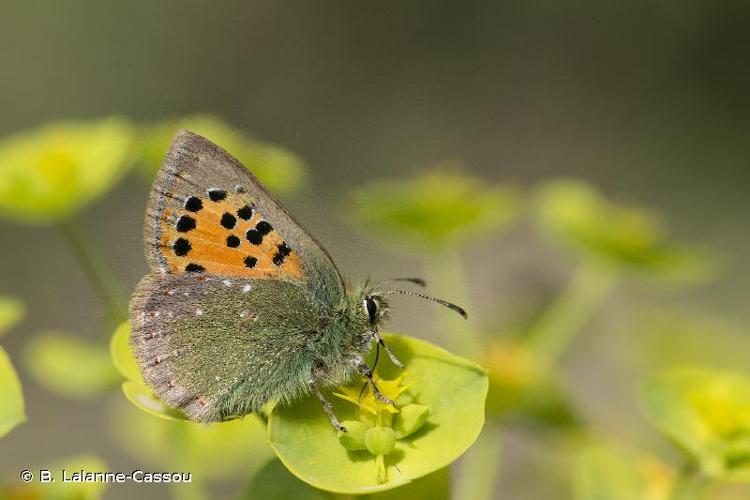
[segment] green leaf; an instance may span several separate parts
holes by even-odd
[[[20,382],[7,354],[1,347],[0,350],[0,436],[1,438],[26,419],[24,411],[24,402]]]
[[[674,471],[654,458],[599,445],[589,444],[579,451],[575,464],[574,487],[576,500],[630,500],[634,499],[667,500],[672,498],[675,476]]]
[[[185,421],[189,419],[179,410],[166,405],[154,395],[151,389],[141,382],[126,381],[122,385],[122,390],[126,398],[134,405],[138,408],[151,415],[169,420],[178,421]]]
[[[108,191],[131,165],[131,126],[125,121],[114,117],[102,120],[85,122],[63,122],[46,125],[37,129],[8,137],[0,141],[0,215],[17,222],[30,223],[52,223],[69,216]]]
[[[232,127],[220,119],[210,115],[194,115],[178,120],[156,124],[144,127],[138,145],[140,160],[139,164],[147,175],[153,176],[161,164],[168,147],[175,133],[181,129],[186,129],[203,136],[220,146],[234,156],[266,185],[273,192],[282,193],[293,192],[306,181],[306,169],[302,160],[292,153],[280,147],[252,139],[243,131]]]
[[[110,343],[110,355],[113,363],[116,368],[125,379],[135,382],[142,382],[142,377],[135,358],[130,347],[129,340],[131,331],[129,322],[125,321],[118,326],[111,338]]]
[[[438,246],[460,246],[470,241],[474,243],[479,237],[486,237],[509,227],[519,213],[520,205],[518,193],[510,187],[501,185],[489,186],[484,180],[444,169],[435,169],[421,174],[414,179],[377,182],[360,188],[354,192],[354,211],[352,215],[357,227],[367,229],[380,240],[386,238],[398,243],[416,244],[434,249]]]
[[[699,463],[704,474],[709,477],[729,481],[750,482],[750,377],[742,373],[717,371],[708,368],[674,368],[652,377],[643,385],[640,395],[644,411],[653,425],[691,455]]]
[[[607,200],[592,186],[582,181],[571,179],[557,179],[546,183],[539,189],[536,198],[536,212],[540,227],[583,255],[600,259],[611,264],[684,278],[700,278],[709,272],[709,265],[700,261],[696,252],[675,246],[667,240],[655,216],[643,209],[616,205]]]
[[[17,299],[9,296],[0,296],[0,336],[17,324],[23,317],[25,313],[25,307],[23,303]]]
[[[318,488],[341,493],[360,494],[388,490],[440,469],[455,461],[476,439],[484,422],[484,404],[488,386],[487,376],[479,366],[423,341],[407,337],[386,335],[386,342],[406,366],[405,379],[414,404],[429,406],[430,412],[426,423],[415,433],[403,439],[396,440],[393,452],[383,457],[387,482],[378,482],[376,458],[367,451],[347,451],[338,440],[337,435],[314,395],[289,405],[277,405],[272,411],[268,426],[268,435],[270,443],[279,458],[289,470],[302,480]],[[360,420],[356,405],[340,397],[327,396],[333,405],[335,413],[343,420]],[[378,367],[378,374],[387,380],[395,380],[399,374],[397,368],[382,360]],[[360,390],[362,382],[358,378],[337,392],[346,395]]]
[[[59,332],[45,332],[34,337],[25,347],[23,354],[23,361],[26,369],[36,382],[50,391],[61,396],[77,399],[85,399],[96,395],[115,386],[121,378],[111,361],[106,348],[89,343],[71,335]]]
[[[244,418],[221,423],[199,424],[188,421],[172,421],[150,415],[120,400],[117,405],[112,421],[112,431],[119,445],[141,463],[167,470],[192,472],[200,480],[212,480],[232,478],[239,474],[246,476],[263,466],[273,455],[266,443],[264,424],[256,417],[251,415]]]
[[[299,480],[286,469],[279,460],[271,460],[255,475],[242,498],[246,500],[336,500],[339,496],[331,493],[316,489]],[[449,500],[451,489],[449,471],[446,467],[429,475],[416,480],[398,489],[370,495],[364,495],[358,498],[378,500]]]

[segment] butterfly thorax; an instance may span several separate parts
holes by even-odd
[[[335,310],[331,321],[320,334],[317,350],[319,355],[317,362],[317,379],[329,385],[345,383],[357,369],[357,363],[367,355],[371,348],[375,337],[373,333],[388,316],[388,303],[385,298],[377,295],[370,285],[366,283],[360,287],[347,292],[345,299]]]

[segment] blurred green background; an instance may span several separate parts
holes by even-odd
[[[674,240],[700,247],[718,263],[718,276],[695,286],[677,288],[635,279],[616,289],[565,356],[559,377],[591,430],[656,449],[667,446],[649,427],[639,409],[635,388],[645,375],[669,362],[717,362],[719,367],[744,368],[750,286],[748,215],[750,211],[750,59],[750,4],[741,1],[629,2],[460,2],[429,5],[423,2],[347,2],[161,1],[105,2],[74,1],[4,2],[0,21],[0,135],[9,135],[53,121],[119,116],[145,124],[204,112],[219,116],[256,139],[282,145],[306,163],[309,181],[293,194],[281,194],[282,200],[328,250],[350,281],[423,273],[420,252],[390,247],[359,232],[347,216],[353,189],[376,180],[406,178],[432,166],[454,162],[487,185],[509,183],[527,189],[557,177],[577,177],[593,184],[614,201],[653,209]],[[0,441],[0,478],[14,478],[19,470],[87,451],[105,457],[110,470],[130,470],[140,465],[111,438],[111,402],[106,397],[80,402],[53,395],[31,379],[29,367],[21,362],[23,346],[39,330],[64,329],[91,341],[100,341],[105,310],[59,232],[47,226],[21,225],[1,219],[0,292],[23,299],[29,309],[25,321],[2,340],[22,379],[29,421]],[[511,319],[541,308],[565,284],[571,272],[571,261],[538,238],[526,218],[509,232],[467,244],[462,259],[473,316],[484,319],[484,329],[505,330]],[[129,291],[146,271],[141,232],[149,180],[134,171],[81,214],[80,221]],[[549,466],[548,447],[533,444],[527,432],[508,432],[497,478],[496,498],[566,498],[560,477],[539,481],[538,470]],[[434,340],[437,314],[429,305],[404,300],[397,303],[390,329]],[[145,486],[137,490],[143,499],[163,497],[163,488]],[[107,498],[127,498],[133,491],[116,485],[107,491]],[[442,289],[447,300],[461,299]]]

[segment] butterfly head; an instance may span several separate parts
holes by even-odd
[[[371,330],[377,331],[379,325],[389,317],[390,307],[388,296],[396,294],[413,296],[440,304],[456,312],[466,319],[467,315],[464,309],[447,301],[420,293],[409,290],[399,289],[382,289],[385,284],[395,282],[407,282],[421,286],[425,286],[424,280],[416,278],[397,278],[384,281],[376,285],[372,286],[369,282],[364,285],[359,294],[361,307],[360,312],[364,320]]]
[[[390,308],[388,300],[383,295],[376,292],[369,292],[364,295],[362,302],[363,312],[366,316],[370,328],[377,329],[378,325],[388,318]]]

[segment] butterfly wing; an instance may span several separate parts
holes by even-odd
[[[182,130],[175,136],[156,179],[147,209],[145,229],[146,253],[151,269],[161,274],[202,273],[226,276],[304,281],[311,287],[342,298],[344,287],[340,275],[328,254],[263,187],[251,173],[225,151],[201,136]]]
[[[314,367],[313,345],[325,325],[324,306],[313,298],[301,284],[282,280],[205,277],[184,273],[179,275],[147,276],[137,287],[131,307],[131,345],[145,380],[163,402],[183,410],[194,421],[220,421],[256,411],[269,399],[287,400],[296,397],[303,390]]]
[[[164,402],[185,410],[192,419],[200,421],[219,420],[257,410],[268,398],[289,398],[305,388],[315,358],[308,351],[320,335],[333,310],[346,296],[339,273],[325,250],[266,191],[252,174],[221,148],[189,131],[178,132],[158,173],[148,205],[145,228],[146,252],[152,273],[139,284],[131,304],[131,344],[146,382]]]

